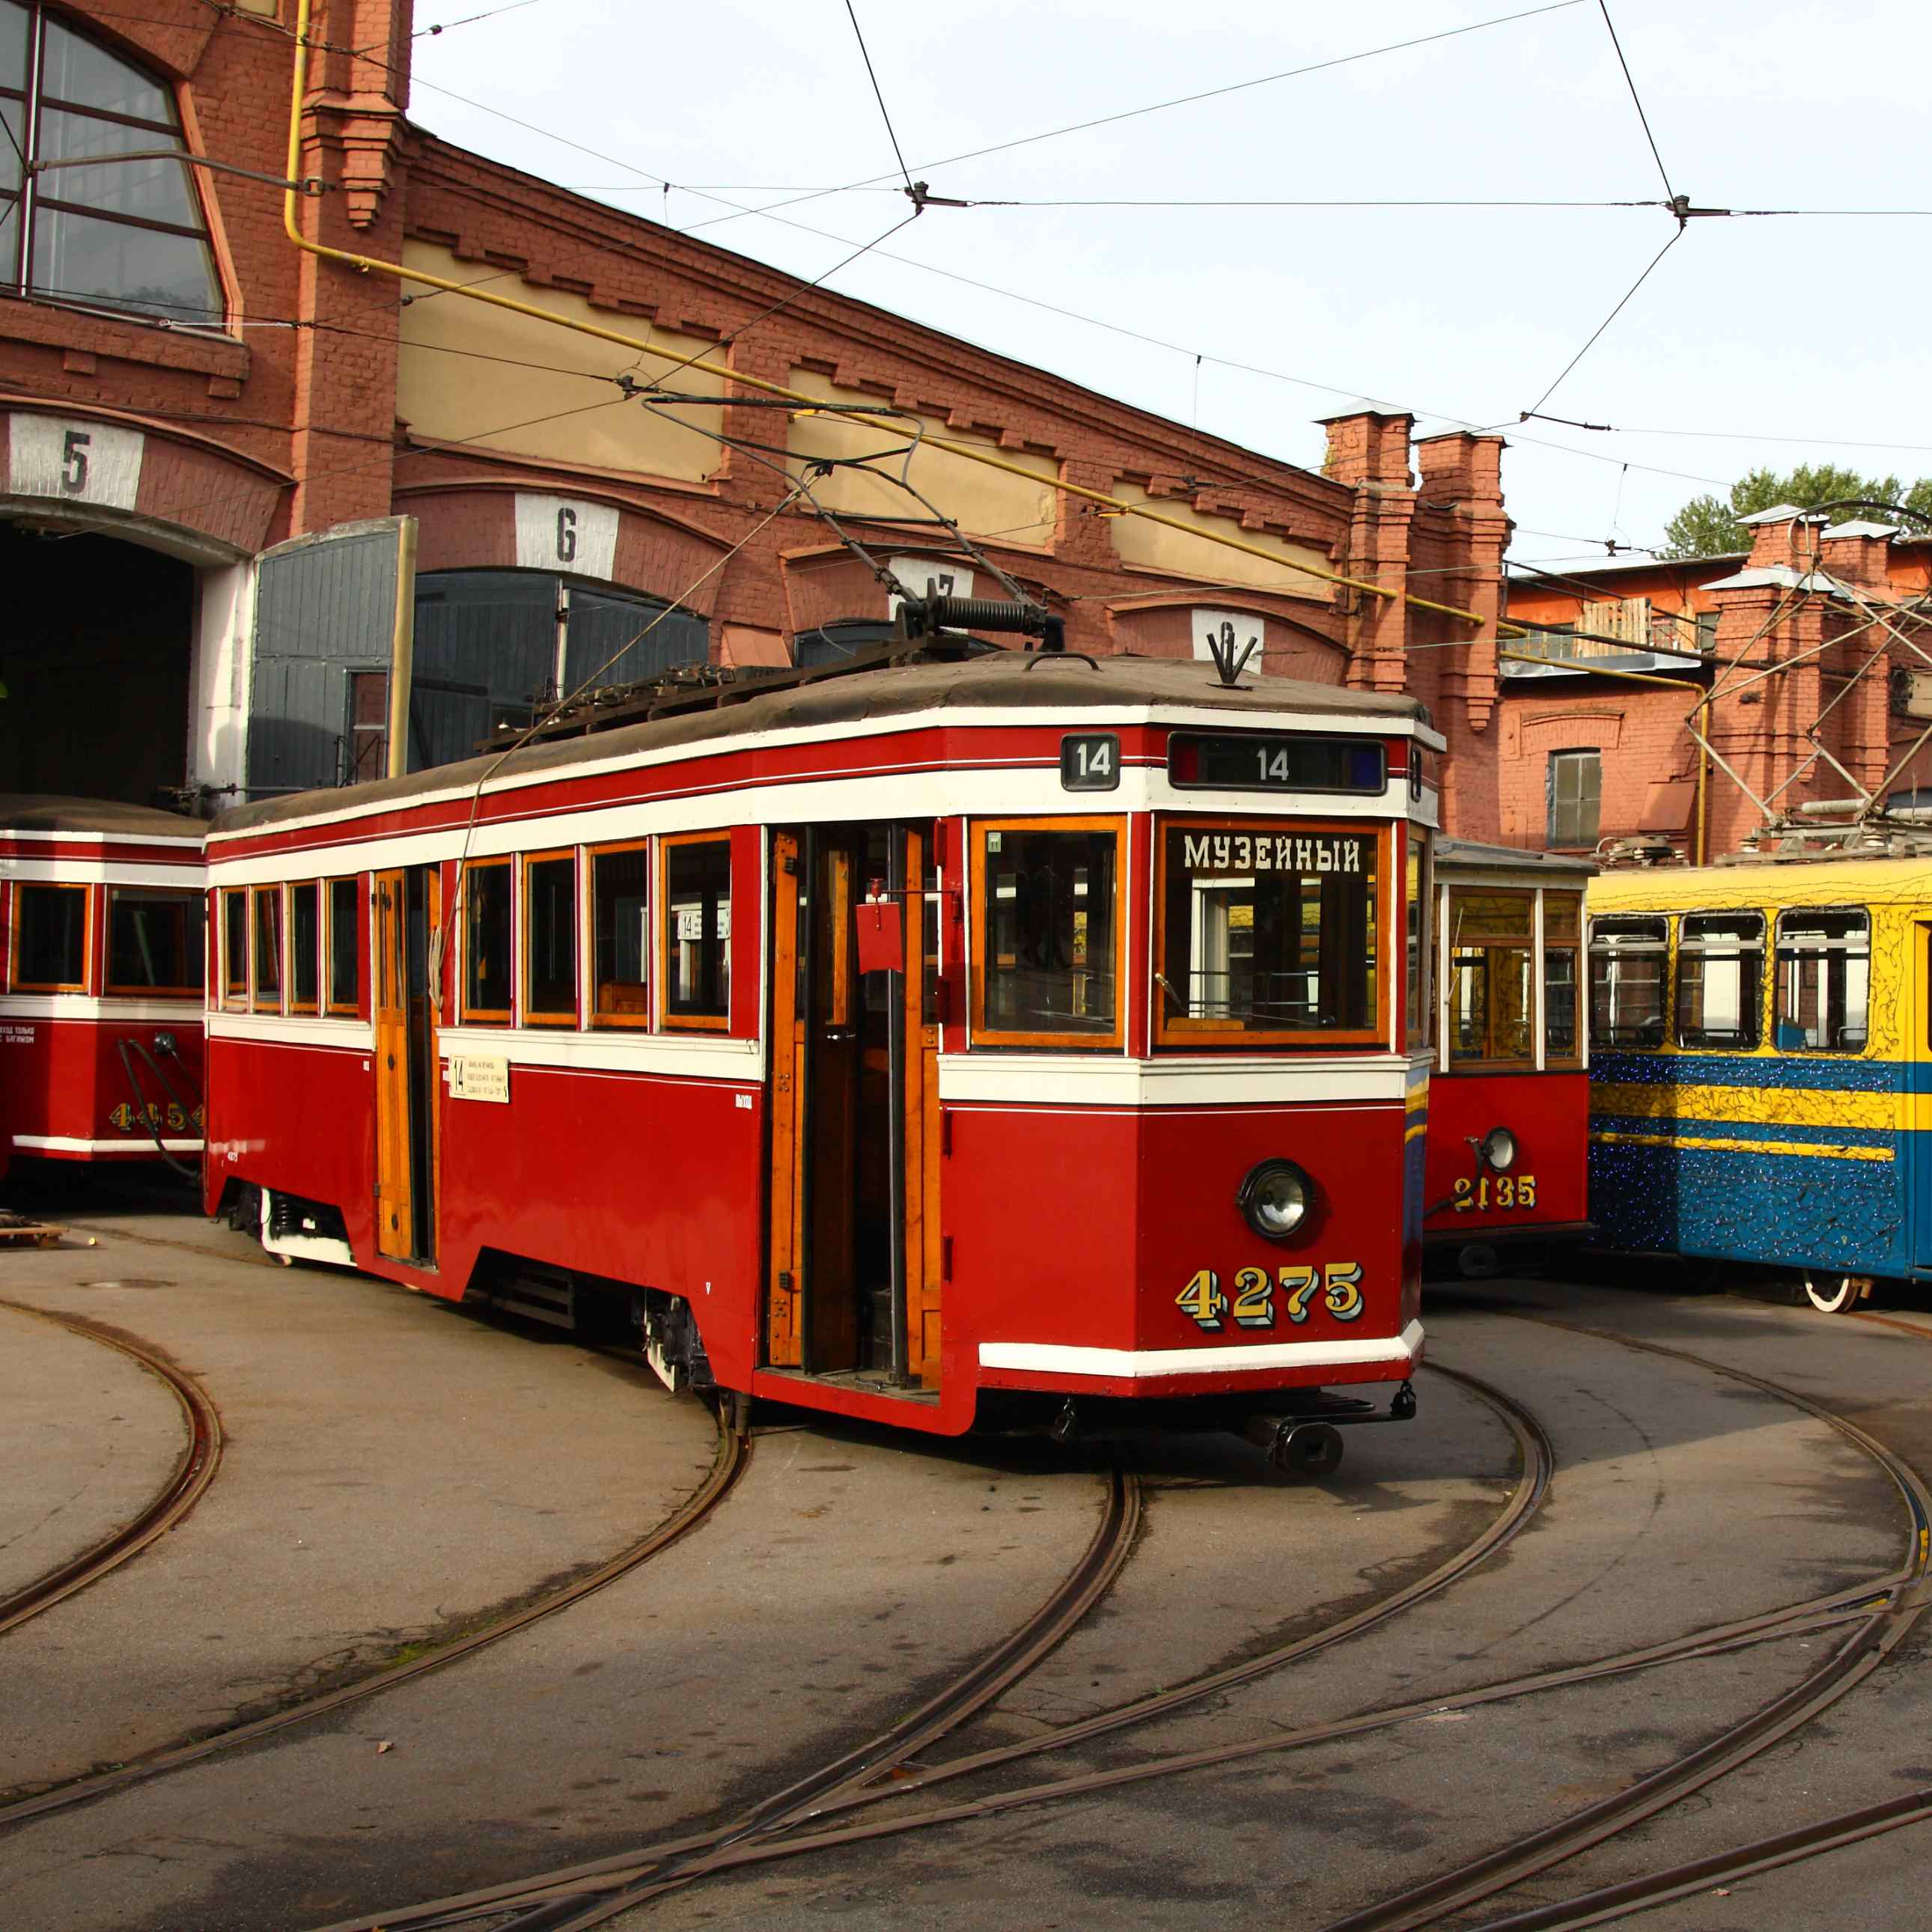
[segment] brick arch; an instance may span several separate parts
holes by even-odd
[[[1531,756],[1565,748],[1592,749],[1611,752],[1619,748],[1626,714],[1619,708],[1591,709],[1564,708],[1521,718],[1519,727],[1523,754]]]

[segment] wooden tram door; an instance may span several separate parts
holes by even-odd
[[[440,924],[440,880],[433,867],[416,867],[376,874],[372,892],[374,963],[374,998],[378,1252],[391,1258],[427,1264],[435,1256],[434,1148],[436,1055],[430,972],[430,938]]]
[[[778,832],[774,842],[770,1249],[765,1346],[769,1364],[907,1388],[938,1385],[940,1267],[936,914],[929,914],[926,889],[932,844],[928,826],[840,826]],[[902,968],[861,972],[856,938],[860,908],[874,883],[884,890],[903,940]]]

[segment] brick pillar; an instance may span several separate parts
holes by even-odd
[[[304,254],[299,261],[297,314],[311,326],[296,331],[291,456],[297,478],[288,535],[390,513],[395,410],[398,331],[404,286],[392,276],[362,272]],[[320,199],[298,200],[303,231],[312,241],[380,260],[396,261],[401,254],[406,185],[402,178],[412,0],[332,0],[314,25],[316,37],[338,48],[364,51],[313,52],[303,114],[301,172],[340,185]]]
[[[1476,625],[1450,618],[1438,621],[1460,627],[1470,640],[1467,650],[1444,653],[1449,659],[1441,684],[1444,702],[1461,699],[1465,724],[1473,733],[1485,732],[1498,697],[1497,626],[1502,602],[1502,560],[1512,526],[1504,512],[1500,472],[1503,439],[1456,432],[1426,439],[1416,446],[1421,476],[1418,498],[1427,508],[1448,513],[1455,551],[1456,574],[1435,576],[1429,593],[1437,601],[1477,613],[1481,621]]]
[[[1409,469],[1409,448],[1414,419],[1408,415],[1366,412],[1324,419],[1328,443],[1323,474],[1352,489],[1354,497],[1345,553],[1336,566],[1343,574],[1384,586],[1396,595],[1386,598],[1344,588],[1337,592],[1350,657],[1346,682],[1355,687],[1400,692],[1408,685],[1406,608],[1400,599],[1407,583],[1415,500]]]

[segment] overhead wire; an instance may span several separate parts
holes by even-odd
[[[1664,183],[1666,196],[1674,202],[1677,197],[1664,164],[1607,7],[1607,0],[1598,0],[1599,8],[1650,148]]]
[[[485,20],[538,4],[538,0],[507,0],[507,3],[458,20],[434,24],[414,30],[411,37],[412,40],[439,35],[452,28]]]
[[[845,0],[846,9],[859,44],[862,57],[908,194],[913,190],[913,182],[880,84],[852,0]]]
[[[1667,254],[1682,238],[1687,230],[1681,226],[1658,252],[1592,334],[1570,358],[1524,416],[1534,416],[1594,346]]]

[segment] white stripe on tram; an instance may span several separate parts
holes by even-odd
[[[1090,1377],[1142,1379],[1180,1374],[1241,1373],[1280,1367],[1332,1366],[1387,1364],[1394,1375],[1406,1376],[1413,1366],[1424,1338],[1420,1322],[1412,1320],[1399,1338],[1360,1343],[1346,1342],[1285,1342],[1152,1351],[1136,1351],[1022,1342],[981,1342],[978,1352],[981,1367]]]
[[[56,1136],[38,1136],[16,1133],[11,1137],[14,1148],[27,1152],[100,1153],[140,1156],[152,1154],[155,1146],[152,1138],[130,1135],[128,1138],[109,1140]],[[202,1152],[204,1142],[200,1138],[164,1138],[160,1144],[168,1153],[197,1154]]]
[[[1406,1057],[1234,1059],[1130,1059],[1115,1054],[998,1056],[982,1052],[939,1056],[940,1097],[943,1102],[1079,1108],[1096,1107],[1133,1108],[1378,1102],[1398,1105],[1405,1100],[1410,1070]]]

